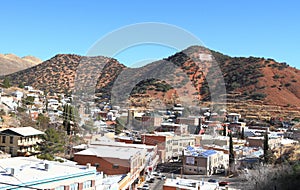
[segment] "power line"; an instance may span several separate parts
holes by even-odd
[[[0,184],[6,185],[13,186],[17,188],[18,187],[23,188],[34,189],[39,190],[43,190],[45,189],[36,188],[29,186],[28,186],[24,185],[26,186],[14,184],[2,182],[0,182]],[[8,188],[11,189],[16,189],[14,188]]]

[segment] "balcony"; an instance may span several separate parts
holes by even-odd
[[[39,139],[35,139],[31,140],[27,141],[29,140],[24,141],[26,140],[18,140],[18,146],[33,146],[38,144],[36,143],[39,143],[43,140]]]

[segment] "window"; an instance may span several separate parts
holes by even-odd
[[[64,186],[58,186],[60,187],[56,187],[55,190],[64,190],[65,189]]]
[[[13,151],[14,147],[9,147],[9,154],[13,154]]]
[[[92,186],[92,181],[90,180],[86,181],[83,183],[83,189],[91,188]]]
[[[12,136],[10,136],[10,144],[13,144],[14,137]]]
[[[6,143],[6,136],[2,136],[2,143]]]
[[[79,185],[78,183],[75,183],[70,185],[70,190],[78,190],[79,188],[78,189]]]
[[[113,164],[112,168],[114,169],[118,169],[119,167],[119,165],[117,164]]]

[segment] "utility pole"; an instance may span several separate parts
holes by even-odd
[[[180,178],[184,177],[183,176],[183,167],[179,168],[181,169],[181,174]]]
[[[3,91],[2,87],[0,90],[0,103],[2,103],[2,99],[1,99]]]

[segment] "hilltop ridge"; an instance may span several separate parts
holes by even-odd
[[[227,103],[253,102],[250,104],[272,105],[296,109],[300,108],[300,79],[299,70],[290,66],[285,63],[279,63],[272,59],[251,57],[231,57],[215,51],[199,46],[192,46],[184,50],[162,60],[154,62],[139,68],[129,68],[119,62],[115,59],[101,56],[89,57],[67,54],[60,54],[38,65],[6,76],[15,85],[22,83],[33,86],[38,89],[56,92],[70,92],[79,87],[88,85],[93,82],[92,90],[100,98],[104,97],[110,99],[112,94],[112,87],[119,90],[113,95],[121,97],[135,107],[147,107],[151,101],[159,99],[167,104],[172,104],[185,97],[195,102],[207,102],[211,101],[211,92],[214,91],[221,96],[227,96]],[[208,60],[204,61],[196,59],[198,55],[211,56],[213,62],[216,63],[213,68]],[[225,86],[225,91],[218,91],[221,85]],[[82,80],[84,83],[75,83]],[[206,80],[209,76],[211,81]],[[219,74],[216,70],[220,70]]]

